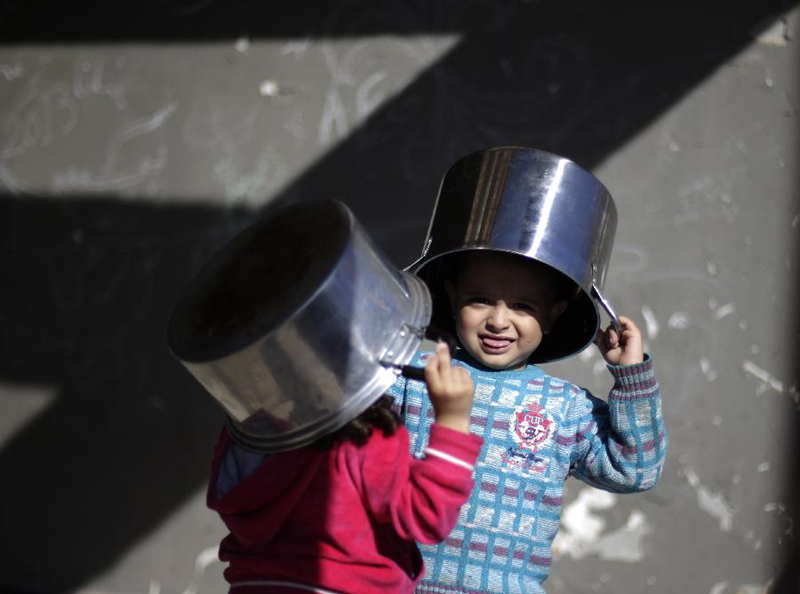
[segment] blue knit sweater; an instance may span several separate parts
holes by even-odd
[[[571,474],[593,486],[620,494],[650,489],[659,480],[666,453],[667,439],[661,412],[661,397],[650,357],[641,364],[609,367],[615,381],[606,403],[576,386],[547,375],[533,364],[520,371],[499,371],[477,368],[461,360],[454,361],[469,370],[476,388],[470,430],[486,440],[475,467],[475,486],[468,502],[463,506],[457,525],[446,541],[436,546],[421,545],[425,566],[425,577],[416,592],[441,594],[468,593],[543,594],[542,584],[550,573],[552,543],[559,527],[564,481]],[[424,383],[400,377],[389,392],[401,409],[415,456],[423,456],[434,415]],[[423,367],[429,353],[418,353],[416,364]]]

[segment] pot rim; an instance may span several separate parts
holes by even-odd
[[[303,447],[341,428],[362,413],[390,388],[401,372],[400,367],[411,363],[423,340],[423,332],[430,319],[431,311],[431,297],[427,285],[417,276],[404,271],[398,271],[409,289],[409,300],[416,306],[410,315],[411,319],[401,323],[395,335],[382,352],[373,354],[371,363],[376,371],[370,382],[363,386],[358,393],[347,396],[342,402],[345,406],[339,408],[307,425],[273,436],[263,436],[247,430],[246,425],[227,415],[227,426],[234,440],[246,449],[262,453],[274,453]],[[386,357],[390,351],[392,357]]]
[[[335,275],[341,265],[341,256],[344,252],[355,229],[356,220],[352,212],[342,202],[331,199],[318,199],[294,204],[267,212],[243,230],[238,233],[216,251],[212,257],[199,268],[191,278],[176,302],[168,324],[167,341],[170,352],[176,359],[194,364],[210,363],[232,356],[274,334],[289,320],[295,317],[307,308],[325,289]],[[197,292],[207,286],[218,266],[230,257],[229,252],[239,244],[259,232],[264,225],[274,224],[274,215],[279,214],[283,217],[289,216],[293,211],[308,209],[314,204],[327,205],[335,210],[345,223],[342,227],[342,232],[335,245],[336,258],[330,258],[334,265],[328,268],[323,281],[317,284],[316,288],[304,296],[302,300],[280,317],[273,320],[269,328],[246,338],[239,336],[222,347],[192,350],[182,337],[185,311],[197,297]]]
[[[619,321],[610,304],[601,293],[610,259],[617,221],[617,206],[607,188],[594,174],[571,159],[544,150],[521,146],[499,146],[471,152],[454,161],[442,177],[428,227],[421,256],[407,267],[427,281],[434,296],[433,325],[452,327],[452,315],[447,304],[440,303],[446,298],[438,276],[440,269],[437,264],[456,254],[471,251],[489,251],[512,254],[546,265],[568,280],[579,290],[553,328],[529,359],[530,363],[543,363],[564,359],[580,352],[593,342],[601,323],[600,306],[609,314],[613,324],[619,328]]]

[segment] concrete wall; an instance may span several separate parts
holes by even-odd
[[[656,489],[636,496],[612,496],[570,481],[549,592],[753,594],[780,580],[793,549],[798,396],[794,361],[797,355],[798,131],[800,17],[794,1],[669,4],[452,1],[442,2],[296,2],[280,7],[208,0],[153,0],[109,11],[96,2],[41,10],[17,1],[0,7],[0,419],[0,590],[12,592],[155,593],[218,592],[225,587],[215,549],[225,530],[204,505],[204,482],[222,412],[166,351],[165,330],[171,307],[193,272],[224,242],[270,205],[325,196],[346,201],[392,260],[403,266],[418,256],[440,176],[457,157],[476,149],[505,144],[534,146],[562,154],[594,170],[614,195],[621,218],[605,290],[618,310],[639,320],[658,366],[671,445],[665,476]],[[610,379],[591,349],[550,369],[604,396]]]

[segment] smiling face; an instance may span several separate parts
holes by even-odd
[[[558,300],[554,275],[558,274],[545,266],[512,254],[476,251],[464,254],[454,282],[447,287],[456,324],[457,333],[462,345],[477,361],[490,368],[515,370],[525,368],[528,359],[566,307],[566,301]]]

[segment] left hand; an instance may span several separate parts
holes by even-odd
[[[619,316],[622,332],[621,338],[611,324],[605,331],[599,328],[595,340],[595,344],[608,364],[621,366],[635,364],[643,362],[644,357],[642,333],[632,320],[624,316]]]
[[[436,354],[429,357],[424,372],[430,400],[434,408],[436,423],[464,433],[470,433],[470,419],[474,393],[474,386],[469,372],[462,367],[452,365],[449,347],[443,342],[439,342],[436,347]]]

